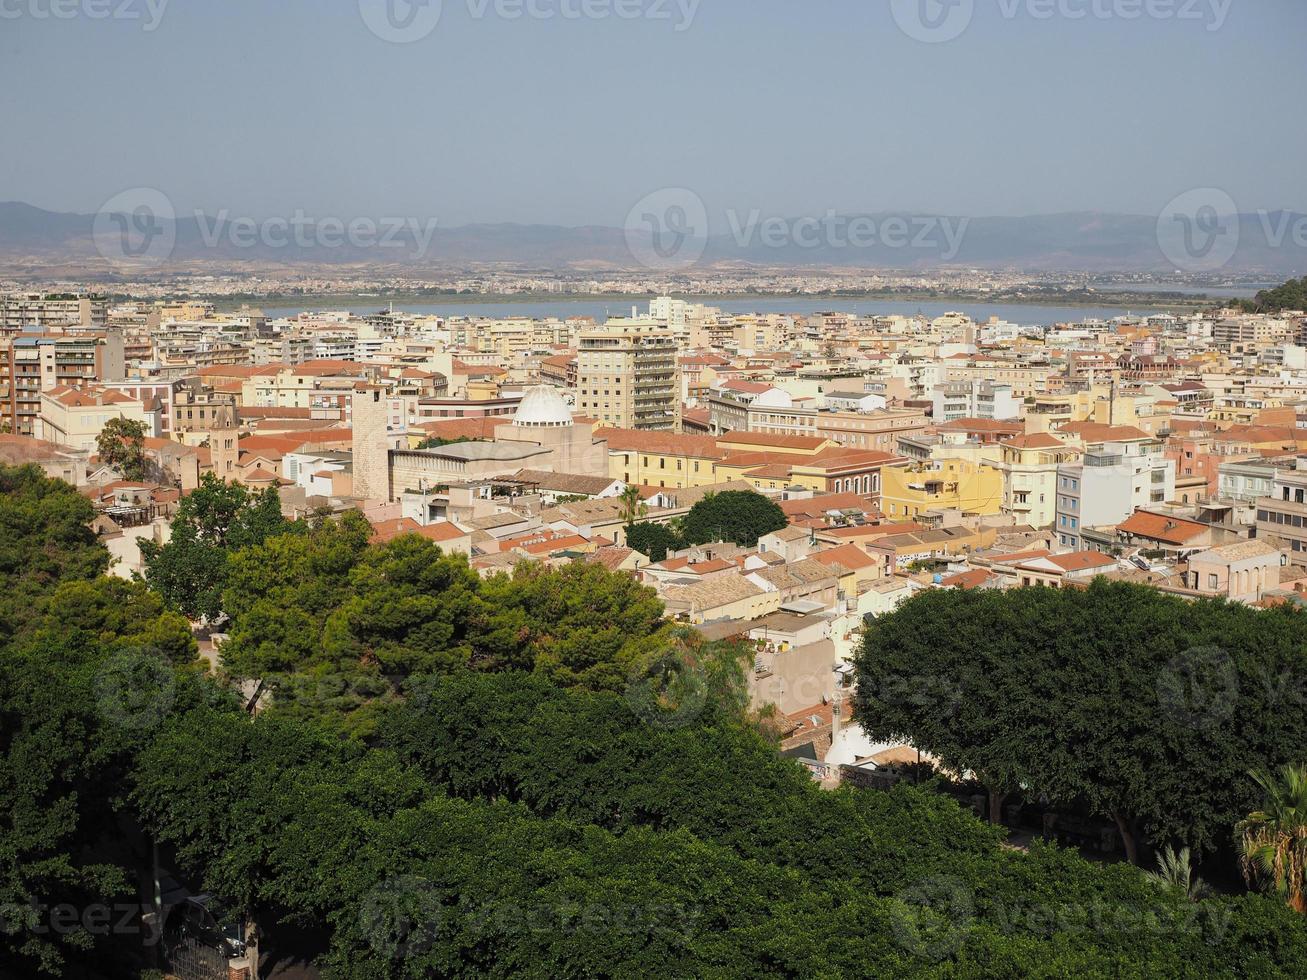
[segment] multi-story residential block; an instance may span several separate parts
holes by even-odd
[[[1287,320],[1259,315],[1243,315],[1223,318],[1216,323],[1213,329],[1213,339],[1219,346],[1238,347],[1275,343],[1294,339],[1296,332],[1296,325]]]
[[[1277,469],[1285,464],[1254,457],[1243,459],[1226,459],[1220,463],[1218,494],[1222,500],[1238,503],[1252,504],[1273,494]]]
[[[969,515],[988,515],[1000,513],[1003,503],[1004,480],[1002,472],[990,466],[956,458],[887,469],[883,473],[881,507],[890,519],[918,519],[937,516],[946,511],[956,511]]]
[[[682,408],[676,340],[666,329],[652,322],[633,321],[615,328],[607,327],[582,331],[578,338],[577,407],[582,414],[597,419],[602,425],[620,428],[680,432]]]
[[[155,420],[153,430],[148,433],[151,437],[169,439],[173,438],[173,406],[174,394],[185,382],[160,378],[144,378],[132,376],[120,381],[98,381],[100,387],[118,392],[142,403],[149,417]]]
[[[142,403],[116,391],[96,386],[74,387],[57,385],[40,393],[41,411],[34,424],[36,437],[55,444],[79,450],[94,451],[100,431],[111,419],[124,418],[144,424],[148,433],[152,427]]]
[[[1138,508],[1170,501],[1175,494],[1175,463],[1164,455],[1160,443],[1145,433],[1129,429],[1113,429],[1105,441],[1088,440],[1082,461],[1059,464],[1057,475],[1056,531],[1060,546],[1076,551],[1086,548],[1083,531],[1088,528],[1113,525],[1125,520]]]
[[[1002,457],[996,467],[1003,476],[1003,495],[1002,512],[1011,515],[1017,523],[1040,528],[1052,526],[1056,519],[1058,468],[1064,463],[1072,462],[1080,456],[1080,451],[1046,433],[1036,433],[1007,440],[1001,443]]]
[[[57,332],[72,328],[103,329],[107,321],[107,301],[102,297],[86,295],[62,294],[22,293],[5,295],[0,294],[0,334],[28,331]]]
[[[965,418],[1008,420],[1019,418],[1023,407],[1022,402],[1014,397],[1011,385],[993,383],[981,380],[950,381],[936,386],[932,394],[933,408],[933,418],[936,423],[947,422]]]
[[[1296,565],[1307,565],[1307,463],[1299,457],[1291,468],[1277,470],[1273,479],[1271,495],[1258,499],[1256,506],[1256,525],[1258,538],[1281,542],[1292,563]]]
[[[197,446],[209,444],[215,430],[225,431],[236,428],[238,423],[238,408],[236,394],[229,392],[220,392],[201,383],[197,378],[180,385],[173,398],[172,425],[175,439],[188,445]]]
[[[62,336],[38,334],[24,334],[13,337],[0,351],[0,409],[11,433],[32,436],[41,408],[41,393],[59,386],[78,387],[101,381],[121,380],[126,374],[122,336],[115,332],[99,335]]]

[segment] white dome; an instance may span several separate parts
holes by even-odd
[[[571,412],[567,404],[559,393],[554,388],[547,386],[539,386],[529,389],[524,396],[514,417],[514,424],[518,426],[535,427],[548,427],[569,426],[573,424]]]

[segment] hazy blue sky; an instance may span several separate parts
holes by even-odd
[[[490,221],[620,225],[631,205],[650,191],[679,184],[698,191],[714,215],[727,207],[789,215],[890,208],[961,214],[1022,214],[1089,209],[1156,213],[1180,191],[1211,185],[1229,192],[1242,210],[1307,206],[1307,129],[1302,124],[1307,78],[1307,4],[1301,0],[975,0],[974,18],[959,38],[926,44],[900,30],[889,0],[701,0],[686,30],[676,0],[667,0],[668,19],[505,19],[478,0],[444,0],[440,23],[420,42],[389,44],[367,29],[357,0],[170,0],[152,33],[146,0],[53,0],[70,4],[127,3],[142,19],[49,18],[49,0],[0,0],[0,196],[58,210],[95,211],[110,195],[138,185],[159,188],[183,211],[228,209],[233,215],[436,216],[443,225]],[[617,2],[648,13],[663,0],[585,0],[609,10]],[[1152,3],[1169,16],[1126,18],[1138,6]],[[583,0],[534,0],[544,12]],[[1078,20],[1057,10],[1088,11]]]

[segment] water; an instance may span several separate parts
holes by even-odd
[[[1107,319],[1133,312],[1163,312],[1159,310],[1132,311],[1119,307],[1073,306],[1009,303],[994,304],[961,300],[949,301],[902,301],[830,297],[800,298],[759,296],[727,299],[693,298],[729,313],[763,312],[797,314],[811,314],[829,310],[862,314],[922,314],[931,319],[948,312],[963,312],[982,324],[992,316],[1024,326],[1076,323],[1087,319]],[[436,302],[395,301],[395,310],[409,313],[491,318],[522,317],[532,318],[590,316],[601,322],[609,316],[630,315],[633,306],[641,313],[647,313],[649,298],[614,297],[597,299],[490,301],[462,298],[442,299]],[[358,314],[371,314],[390,305],[388,300],[353,297],[321,302],[309,300],[300,305],[260,306],[269,317],[294,316],[304,310],[346,310]]]

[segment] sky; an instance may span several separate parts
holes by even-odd
[[[427,0],[425,8],[391,0],[0,0],[0,199],[89,214],[129,187],[158,188],[178,210],[261,218],[284,215],[436,218],[443,226],[490,222],[620,226],[635,202],[664,187],[691,188],[710,210],[787,216],[891,210],[962,215],[1021,215],[1089,210],[1158,214],[1175,196],[1195,188],[1219,187],[1243,210],[1307,207],[1307,128],[1302,125],[1307,7],[1303,0],[948,0],[763,0]]]

